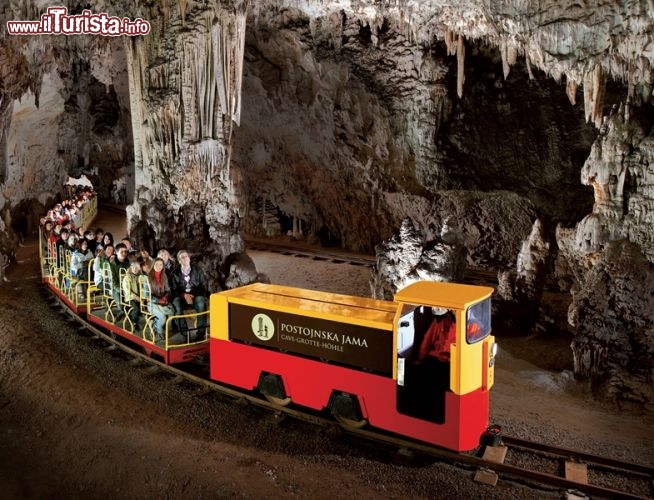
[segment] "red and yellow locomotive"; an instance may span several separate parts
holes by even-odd
[[[249,390],[257,389],[272,401],[281,405],[292,403],[315,410],[327,409],[346,426],[360,426],[365,424],[447,448],[462,451],[476,448],[488,425],[489,391],[493,384],[495,344],[491,335],[490,304],[492,288],[449,283],[417,282],[398,292],[392,302],[265,284],[256,284],[211,295],[210,377],[216,381]],[[443,308],[449,317],[451,342],[442,342],[449,355],[439,363],[410,354],[420,349],[426,332],[419,329],[436,330],[423,319],[427,313],[435,325]]]

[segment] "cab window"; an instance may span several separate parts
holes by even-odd
[[[468,308],[467,312],[466,331],[466,341],[470,344],[480,341],[490,334],[491,330],[491,302],[489,298]]]

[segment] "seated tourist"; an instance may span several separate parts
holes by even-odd
[[[140,299],[138,279],[141,272],[141,264],[136,260],[131,262],[124,279],[122,283],[122,287],[124,302],[129,305],[129,318],[132,324],[136,327],[140,314]]]
[[[127,236],[126,236],[121,239],[121,243],[127,248],[128,254],[130,256],[138,254],[137,250],[133,245],[129,237]]]
[[[95,230],[95,235],[94,252],[95,252],[98,246],[104,246],[104,230],[100,228],[99,228]]]
[[[206,278],[202,269],[196,265],[191,265],[190,256],[187,250],[180,250],[177,255],[177,259],[179,263],[179,267],[173,271],[171,281],[171,288],[173,296],[173,305],[177,315],[182,315],[184,308],[193,308],[197,312],[204,312],[207,308],[207,291]],[[207,320],[206,315],[199,315],[197,323],[197,331],[196,340],[204,339]],[[183,321],[178,321],[178,329],[183,330],[185,326]]]
[[[87,230],[83,232],[83,237],[87,242],[87,246],[89,250],[92,254],[95,254],[96,243],[93,231],[89,230]]]
[[[148,275],[151,294],[151,301],[149,305],[149,310],[155,317],[155,327],[156,335],[158,340],[163,338],[166,321],[167,317],[175,313],[175,310],[171,302],[171,291],[164,267],[164,263],[162,259],[158,258],[154,260],[151,272]]]
[[[107,232],[103,234],[102,243],[103,246],[112,245],[113,247],[114,243],[114,239],[112,234],[108,232]]]
[[[148,251],[142,248],[138,254],[138,259],[142,265],[142,272],[145,274],[149,274],[152,268],[154,263],[154,259],[150,255]]]
[[[108,291],[103,289],[102,276],[102,270],[105,265],[110,265],[111,260],[114,254],[114,249],[113,245],[108,245],[103,248],[100,246],[93,265],[94,279],[95,285],[102,290],[104,294]]]
[[[86,281],[88,279],[88,262],[93,258],[93,254],[88,247],[89,241],[86,238],[79,240],[78,244],[71,256],[70,269],[71,275],[75,278]]]
[[[162,259],[164,263],[166,273],[169,279],[171,279],[173,270],[176,268],[176,264],[174,260],[167,249],[160,249],[157,254],[157,257]]]
[[[131,261],[128,256],[127,248],[122,243],[118,243],[114,248],[114,255],[109,259],[109,263],[112,273],[114,295],[114,299],[118,305],[120,302],[119,292],[121,284],[120,283],[121,269],[129,270]],[[105,233],[105,238],[108,233]]]

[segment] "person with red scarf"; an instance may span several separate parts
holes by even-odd
[[[420,345],[417,360],[418,363],[424,362],[428,355],[429,356],[441,362],[449,363],[450,359],[450,348],[451,344],[456,342],[456,335],[455,320],[452,314],[445,308],[432,308],[432,312],[434,319],[426,331]]]
[[[445,422],[445,395],[450,385],[450,354],[451,344],[456,341],[456,322],[453,312],[445,308],[431,307],[417,307],[414,312],[413,321],[415,329],[413,347],[407,358],[406,378],[402,398],[403,412],[416,417],[439,423]]]
[[[151,292],[151,300],[149,306],[149,310],[155,317],[155,329],[157,340],[163,339],[165,326],[167,317],[174,314],[175,310],[170,302],[171,292],[167,276],[164,267],[164,261],[160,258],[156,258],[148,275],[148,279]]]

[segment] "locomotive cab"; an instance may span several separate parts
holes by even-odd
[[[452,412],[448,405],[458,405],[462,396],[479,391],[486,392],[493,385],[495,346],[491,331],[491,288],[440,283],[435,287],[430,283],[416,283],[400,291],[394,298],[400,305],[396,322],[396,355],[397,409],[398,413],[439,424],[443,424]]]

